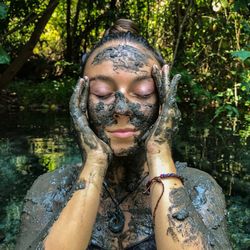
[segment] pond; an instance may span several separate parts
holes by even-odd
[[[15,240],[18,230],[24,197],[27,191],[35,179],[44,172],[51,171],[65,164],[73,164],[81,161],[80,154],[75,139],[74,134],[68,113],[30,113],[20,112],[11,114],[1,114],[0,127],[0,176],[1,180],[0,185],[0,249],[14,249]],[[192,115],[187,113],[183,115],[183,120],[178,134],[175,138],[174,149],[174,156],[175,160],[188,162],[189,166],[195,167],[203,170],[211,174],[223,188],[227,200],[228,210],[228,223],[230,236],[232,243],[234,249],[250,249],[250,232],[249,219],[250,215],[249,200],[250,185],[249,180],[250,147],[249,140],[242,140],[237,133],[225,128],[225,123],[218,127],[214,127],[212,120],[206,114]]]

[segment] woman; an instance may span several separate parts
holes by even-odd
[[[121,19],[105,33],[104,37],[94,48],[85,60],[83,67],[83,77],[78,82],[70,102],[71,113],[78,136],[80,148],[83,156],[83,165],[63,168],[39,177],[26,196],[26,203],[22,217],[22,228],[17,245],[17,249],[122,249],[230,249],[225,227],[225,201],[220,188],[209,175],[199,170],[188,168],[183,164],[174,164],[171,154],[171,137],[176,129],[180,114],[175,101],[177,85],[180,76],[176,75],[170,82],[169,75],[169,66],[165,65],[161,55],[152,48],[145,39],[137,34],[138,29],[131,20]]]

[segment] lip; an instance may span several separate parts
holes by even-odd
[[[134,136],[136,133],[135,129],[127,128],[123,128],[125,129],[119,129],[108,131],[108,132],[112,134],[112,136],[119,138],[126,138]]]

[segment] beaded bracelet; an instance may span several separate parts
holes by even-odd
[[[146,185],[146,190],[142,193],[147,194],[151,193],[150,192],[150,188],[154,182],[157,182],[161,184],[162,186],[162,191],[160,197],[158,199],[154,209],[153,216],[153,224],[155,221],[155,216],[157,208],[165,190],[164,183],[163,184],[162,179],[172,178],[178,178],[184,185],[184,178],[181,176],[177,174],[173,173],[169,173],[165,174],[161,174],[160,176],[157,176],[148,181]]]

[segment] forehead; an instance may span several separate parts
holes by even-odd
[[[120,70],[132,73],[138,73],[142,72],[146,70],[147,72],[147,68],[151,68],[153,64],[159,64],[153,55],[152,52],[142,46],[131,42],[121,41],[111,41],[96,49],[91,55],[87,62],[85,69],[95,68],[95,66],[103,65],[107,66],[108,65],[112,67],[114,71]]]

